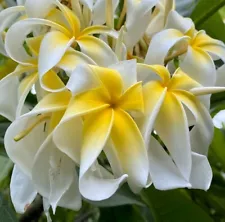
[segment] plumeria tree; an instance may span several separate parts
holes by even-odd
[[[225,12],[225,0],[178,1],[172,0],[94,0],[20,0],[16,1],[0,1],[0,137],[1,146],[0,153],[0,218],[2,222],[15,221],[69,221],[83,222],[88,221],[181,222],[192,221],[223,222],[225,217],[225,110]]]

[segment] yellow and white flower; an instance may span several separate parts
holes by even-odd
[[[6,48],[8,55],[16,61],[26,65],[30,58],[23,46],[24,41],[28,34],[32,33],[32,30],[38,27],[43,26],[50,27],[50,31],[45,34],[41,43],[38,62],[38,70],[42,82],[46,73],[60,61],[66,52],[71,47],[77,47],[77,43],[81,50],[81,52],[90,57],[99,65],[108,65],[108,61],[103,59],[106,56],[111,55],[111,63],[116,61],[116,56],[110,52],[112,52],[109,46],[101,40],[90,35],[97,33],[102,33],[117,37],[117,32],[116,32],[105,26],[92,26],[82,29],[80,21],[73,11],[63,5],[57,0],[49,0],[42,4],[42,2],[35,2],[36,8],[30,7],[30,13],[33,15],[36,10],[36,16],[46,17],[46,19],[36,18],[31,18],[20,21],[13,25],[8,31],[6,37]],[[47,12],[46,8],[46,4],[54,7],[58,6]],[[17,37],[15,38],[15,33]],[[98,48],[98,50],[94,49]]]
[[[81,207],[81,197],[78,188],[78,182],[76,173],[75,164],[69,157],[58,150],[52,140],[52,132],[61,119],[67,107],[71,97],[71,93],[67,90],[62,92],[49,93],[38,103],[32,111],[23,115],[15,120],[6,131],[5,140],[5,147],[9,156],[16,165],[23,173],[27,179],[26,182],[34,184],[35,190],[48,200],[55,212],[57,205],[76,210]],[[29,192],[24,191],[24,195],[29,197]],[[17,173],[15,173],[16,178]]]
[[[196,31],[194,24],[191,19],[182,17],[175,11],[171,11],[168,18],[165,30],[158,33],[153,37],[149,47],[148,52],[145,59],[145,63],[150,64],[162,64],[166,63],[172,59],[176,57],[180,57],[180,66],[184,72],[188,73],[190,76],[192,78],[201,84],[205,86],[209,86],[215,84],[216,80],[216,74],[213,59],[221,58],[225,62],[225,45],[220,41],[213,39],[206,34],[205,31]]]
[[[145,116],[137,118],[141,130],[144,137],[145,143],[148,148],[149,159],[150,175],[154,185],[158,189],[172,189],[180,187],[189,187],[201,189],[208,189],[210,185],[212,177],[212,173],[206,155],[213,136],[213,126],[210,114],[204,105],[202,104],[197,96],[200,95],[210,94],[216,92],[224,91],[225,87],[204,87],[194,80],[190,78],[188,74],[179,69],[171,76],[169,72],[165,67],[158,65],[150,65],[140,64],[139,68],[142,72],[141,80],[145,77],[143,90],[145,109]],[[151,136],[153,129],[164,145],[163,146]],[[189,126],[194,127],[189,132]]]
[[[100,200],[109,198],[115,192],[126,177],[130,187],[135,193],[138,192],[147,185],[148,173],[148,167],[147,154],[142,137],[139,130],[130,113],[132,111],[138,112],[143,112],[143,107],[142,86],[141,82],[137,82],[136,64],[135,60],[121,62],[106,68],[94,66],[81,66],[76,68],[70,79],[71,83],[67,85],[74,96],[69,105],[63,118],[58,126],[57,126],[53,136],[55,143],[60,150],[68,155],[75,162],[80,164],[79,187],[81,193],[85,198],[93,200]],[[98,157],[103,150],[111,166],[113,176],[106,171],[98,171]],[[82,78],[81,73],[86,75]]]

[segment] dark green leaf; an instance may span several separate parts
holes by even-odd
[[[3,200],[3,196],[4,195],[0,194],[0,222],[15,222],[19,221],[17,220],[15,212],[8,206],[8,204],[4,198]]]
[[[200,30],[202,29],[206,30],[207,34],[214,38],[219,39],[225,42],[225,34],[224,36],[225,30],[225,26],[220,15],[218,11],[221,8],[225,5],[225,0],[201,0],[196,7],[193,12],[191,16],[196,25],[196,29]]]
[[[201,208],[192,201],[188,196],[184,190],[161,191],[156,190],[152,185],[151,187],[143,191],[142,196],[145,201],[148,205],[151,211],[154,216],[155,221],[162,222],[198,222],[202,221],[207,222],[213,222],[210,216]]]
[[[225,169],[225,135],[223,131],[219,129],[215,128],[214,131],[214,137],[211,145],[210,152],[212,152],[211,156],[212,155],[215,155],[219,162],[223,165],[224,169]]]
[[[100,217],[99,222],[151,222],[151,220],[147,220],[145,219],[143,213],[142,215],[140,210],[139,212],[139,209],[129,205],[130,206],[124,206],[109,208],[101,208],[100,211]]]

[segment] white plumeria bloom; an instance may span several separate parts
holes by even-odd
[[[51,205],[54,212],[57,206],[62,206],[70,209],[77,210],[81,207],[81,197],[78,188],[78,182],[76,173],[75,164],[70,158],[59,150],[58,150],[52,140],[52,132],[62,117],[69,102],[72,94],[68,91],[62,91],[64,92],[52,93],[45,96],[36,106],[32,111],[23,115],[14,121],[7,130],[5,136],[5,146],[7,153],[12,160],[28,178],[26,182],[32,181],[36,190],[44,197],[46,198]],[[21,200],[15,197],[14,203],[23,207],[23,199]],[[15,180],[19,179],[15,176]],[[25,191],[24,195],[28,195]]]
[[[140,0],[142,1],[136,0],[128,0],[126,1],[127,5],[127,9],[125,27],[125,43],[128,49],[129,50],[133,50],[132,49],[137,42],[142,38],[149,24],[150,19],[152,12],[152,8],[157,4],[159,0]]]
[[[30,58],[30,57],[23,47],[23,43],[29,33],[30,34],[35,27],[46,26],[52,28],[44,36],[41,43],[38,62],[38,69],[41,80],[43,79],[47,72],[59,62],[69,48],[73,45],[74,48],[76,44],[78,44],[82,53],[92,58],[98,65],[107,65],[108,61],[104,60],[104,55],[108,57],[107,55],[112,55],[111,62],[116,60],[112,54],[109,46],[101,40],[91,35],[98,33],[102,33],[110,35],[114,37],[118,37],[118,33],[105,26],[91,26],[81,30],[80,21],[73,11],[56,0],[49,0],[44,3],[40,1],[35,2],[35,8],[32,4],[27,10],[27,14],[33,15],[36,11],[36,17],[46,17],[46,19],[36,18],[31,18],[20,21],[13,25],[8,31],[6,37],[6,46],[7,52],[12,59],[25,65]],[[59,8],[51,9],[52,5]],[[94,49],[98,48],[98,50]]]
[[[112,65],[107,68],[86,65],[77,67],[74,71],[68,84],[68,87],[74,96],[69,105],[63,118],[54,132],[53,138],[58,148],[76,162],[80,164],[79,187],[81,194],[86,198],[92,200],[102,200],[108,198],[115,193],[119,186],[126,178],[131,189],[136,193],[148,184],[148,164],[146,151],[141,134],[130,114],[128,112],[132,111],[141,112],[143,107],[142,98],[142,89],[141,82],[137,82],[136,60],[128,60]],[[113,175],[102,168],[98,169],[98,157],[103,150],[111,166]]]
[[[176,57],[181,56],[180,66],[182,70],[189,74],[191,78],[192,78],[201,84],[201,85],[208,86],[215,84],[216,78],[215,66],[212,59],[216,59],[220,58],[225,62],[225,45],[221,41],[213,39],[207,35],[204,31],[196,31],[194,24],[191,19],[182,17],[175,11],[171,11],[169,14],[165,30],[158,33],[153,37],[149,47],[148,52],[145,59],[145,63],[150,64],[164,64],[168,58],[172,58]]]
[[[23,110],[25,100],[33,85],[38,85],[39,83],[38,62],[38,58],[40,46],[42,40],[44,36],[42,35],[38,37],[27,38],[26,41],[27,48],[29,49],[31,55],[28,60],[23,61],[22,59],[15,70],[0,81],[0,91],[3,95],[0,100],[1,107],[0,108],[0,113],[4,116],[10,120],[20,116]],[[56,68],[62,69],[68,73],[68,76],[76,66],[78,64],[86,63],[91,64],[95,64],[95,62],[88,57],[81,53],[70,48],[65,54],[56,66],[52,69],[47,72],[40,81],[41,86],[44,90],[51,91],[60,91],[66,87],[62,83],[57,74]],[[24,76],[20,82],[21,77],[25,75],[23,74],[26,73],[25,78]],[[6,50],[11,54],[13,54],[10,50]],[[19,51],[16,52],[19,54]]]
[[[213,123],[216,128],[221,129],[225,129],[225,110],[222,110],[218,112],[213,118]]]
[[[150,174],[152,180],[155,187],[162,190],[184,187],[195,188],[207,190],[210,185],[212,177],[212,172],[210,166],[206,157],[210,143],[213,137],[213,126],[210,114],[200,101],[197,96],[224,91],[225,87],[203,87],[179,69],[171,76],[165,67],[158,65],[151,65],[139,64],[139,69],[141,74],[140,78],[145,83],[143,88],[145,109],[145,115],[136,119],[140,127],[143,134],[146,145],[148,147]],[[161,146],[158,141],[151,137],[152,130],[154,129],[161,140],[165,144],[165,148]],[[189,131],[189,126],[193,126],[193,130]],[[190,123],[190,117],[195,120]]]

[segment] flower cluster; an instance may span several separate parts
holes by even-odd
[[[225,72],[223,67],[217,71],[213,60],[222,59],[225,63],[225,44],[210,37],[203,31],[197,31],[191,19],[183,17],[176,12],[174,0],[125,0],[121,10],[118,0],[40,0],[26,0],[24,4],[8,8],[0,12],[0,52],[10,61],[17,64],[13,71],[0,80],[0,114],[12,121],[5,135],[5,147],[8,155],[15,164],[11,181],[11,197],[17,211],[22,214],[39,192],[44,198],[46,210],[50,205],[55,212],[57,206],[76,210],[80,209],[82,197],[94,201],[100,201],[111,197],[123,183],[127,183],[135,194],[152,184],[158,189],[165,190],[183,187],[208,190],[213,173],[207,159],[207,152],[213,136],[213,125],[209,110],[211,94],[225,90]],[[37,103],[34,107],[26,105],[26,99],[31,90],[35,88]]]

